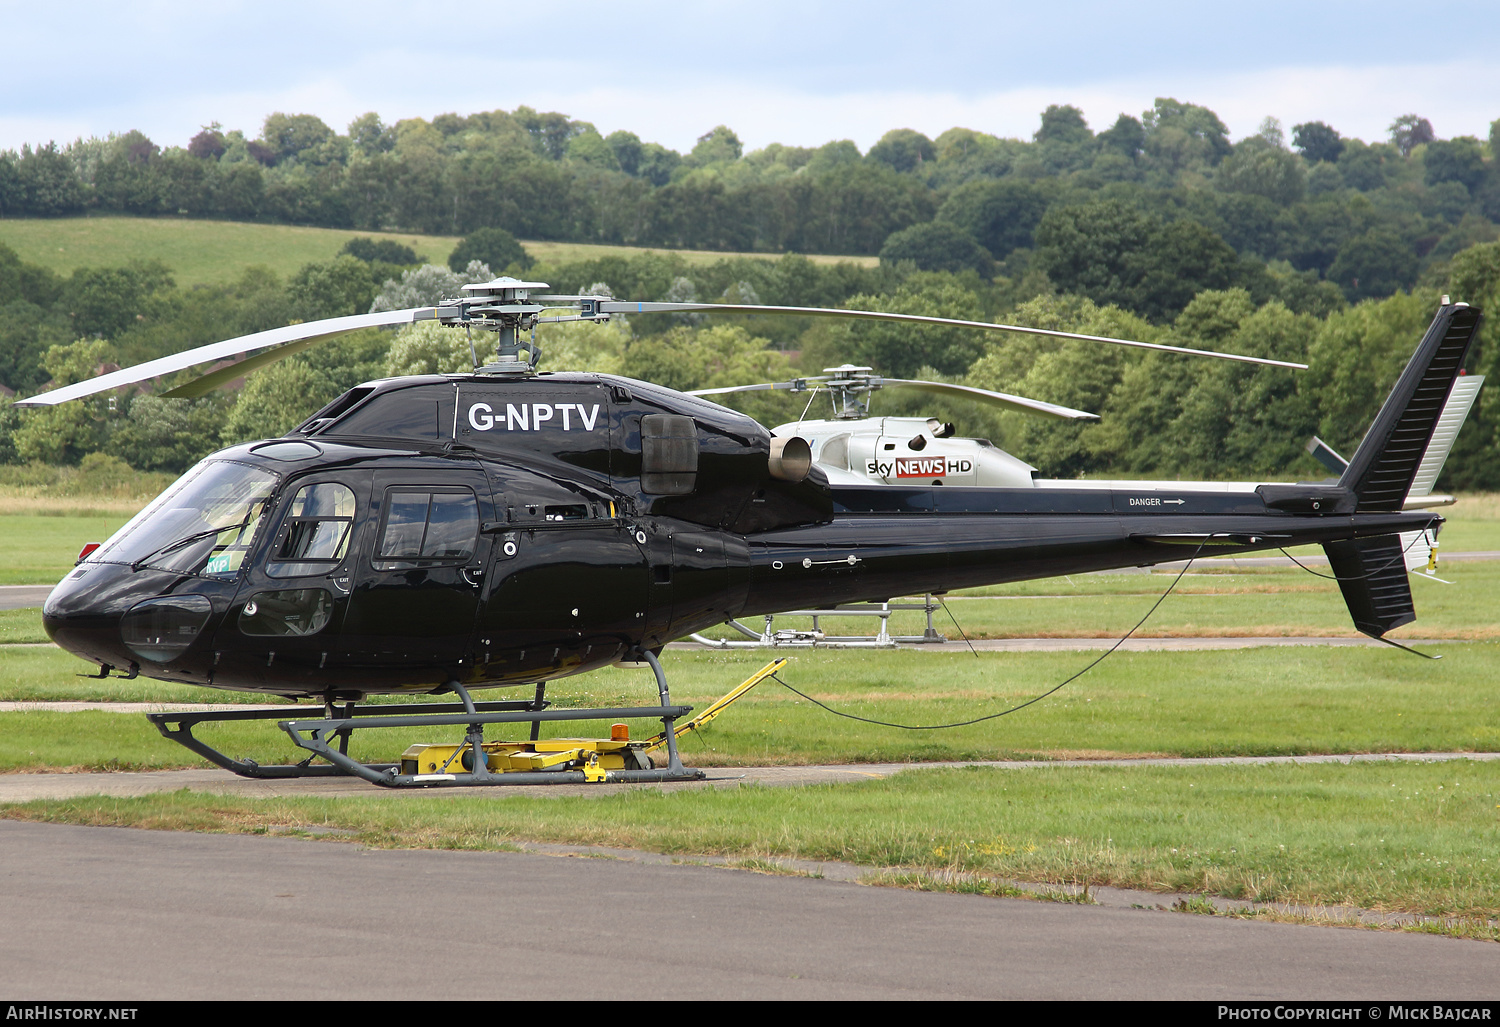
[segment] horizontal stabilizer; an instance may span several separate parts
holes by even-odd
[[[1349,461],[1315,435],[1305,446],[1305,450],[1329,471],[1337,475],[1342,475],[1348,465]]]
[[[1356,499],[1350,490],[1335,484],[1321,483],[1299,483],[1295,484],[1262,484],[1256,490],[1268,508],[1298,513],[1345,514],[1354,512]]]
[[[1400,537],[1395,534],[1326,543],[1324,549],[1357,629],[1370,636],[1380,638],[1388,631],[1415,620],[1415,611]]]

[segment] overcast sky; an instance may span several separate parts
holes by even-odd
[[[504,3],[143,0],[60,5],[0,0],[0,148],[139,129],[163,146],[184,145],[201,126],[216,121],[254,136],[269,112],[314,113],[341,132],[352,118],[373,109],[386,121],[527,105],[591,121],[605,134],[623,128],[683,152],[715,124],[729,124],[751,150],[775,142],[806,146],[849,137],[865,150],[891,128],[911,127],[933,136],[954,125],[1029,139],[1048,103],[1074,103],[1100,131],[1124,111],[1138,116],[1160,95],[1209,106],[1240,139],[1272,115],[1286,126],[1317,119],[1364,140],[1383,139],[1393,118],[1412,111],[1430,119],[1439,137],[1484,135],[1500,113],[1500,36],[1494,6],[1473,2],[1260,2],[1233,5],[1142,0],[1132,3],[907,3],[804,0],[659,0]]]

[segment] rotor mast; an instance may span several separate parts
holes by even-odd
[[[531,299],[532,290],[549,288],[546,283],[524,282],[504,275],[491,281],[463,286],[464,299],[435,307],[433,316],[446,326],[476,328],[497,333],[495,362],[481,366],[475,352],[474,359],[476,372],[496,374],[533,374],[541,353],[534,339],[534,329],[540,314],[549,308]]]
[[[872,368],[847,364],[832,368],[824,368],[825,372],[833,376],[822,384],[832,395],[837,408],[834,418],[838,420],[856,420],[868,417],[870,394],[881,386],[881,380],[871,375]]]

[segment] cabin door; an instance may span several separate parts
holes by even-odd
[[[375,472],[368,497],[369,507],[340,634],[347,659],[367,667],[372,676],[380,676],[395,668],[462,680],[472,676],[472,643],[492,538],[480,532],[483,524],[494,519],[493,497],[483,471],[477,467]]]
[[[214,638],[215,673],[272,686],[302,685],[312,694],[337,685],[336,677],[344,647],[338,635],[348,602],[351,578],[358,563],[357,546],[369,484],[365,477],[318,474],[294,480],[282,494],[271,516],[270,536],[245,563],[235,600]]]

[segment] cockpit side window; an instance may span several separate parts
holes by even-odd
[[[303,486],[294,496],[288,509],[266,570],[269,576],[283,577],[326,573],[334,569],[346,556],[356,509],[355,495],[347,486],[333,481]]]
[[[375,563],[383,569],[413,568],[443,562],[467,561],[474,553],[479,530],[479,513],[477,500],[473,492],[465,488],[443,489],[416,489],[394,488],[387,492]]]

